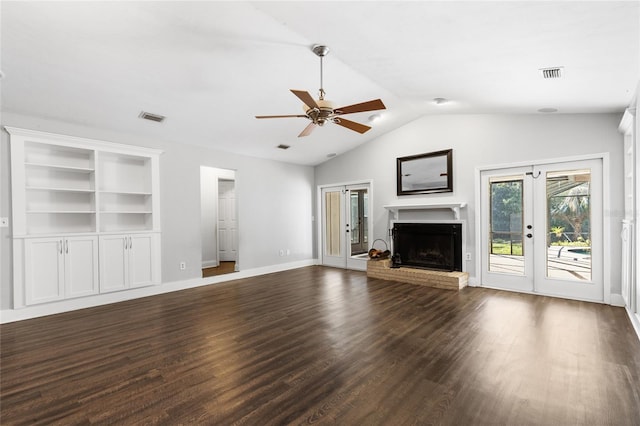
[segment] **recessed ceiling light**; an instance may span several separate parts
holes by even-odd
[[[445,98],[437,97],[439,98],[434,98],[433,101],[436,105],[443,105],[449,102],[449,101]]]
[[[283,150],[289,149],[290,147],[289,145],[281,144],[276,147]]]
[[[144,111],[143,111],[139,114],[139,118],[148,120],[160,123],[164,121],[166,117],[158,114],[149,113]]]
[[[537,111],[541,113],[553,113],[558,112],[558,109],[556,108],[541,108],[537,110]]]

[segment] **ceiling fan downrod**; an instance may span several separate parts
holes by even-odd
[[[326,92],[324,91],[323,86],[323,58],[331,51],[328,47],[324,45],[313,45],[312,50],[320,59],[320,83],[319,96],[319,100],[324,100],[324,96]]]

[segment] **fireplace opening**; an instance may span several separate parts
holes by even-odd
[[[400,223],[396,222],[393,226],[393,253],[403,266],[411,266],[421,268],[448,271],[462,271],[462,223]]]

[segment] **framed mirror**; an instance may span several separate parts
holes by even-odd
[[[453,180],[452,149],[397,158],[397,195],[407,195],[432,193],[453,192]]]

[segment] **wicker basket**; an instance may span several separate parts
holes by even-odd
[[[389,258],[391,254],[388,248],[386,241],[380,239],[376,239],[372,244],[372,248],[368,251],[369,258],[373,260],[380,260]],[[374,248],[377,242],[384,244],[384,249]]]

